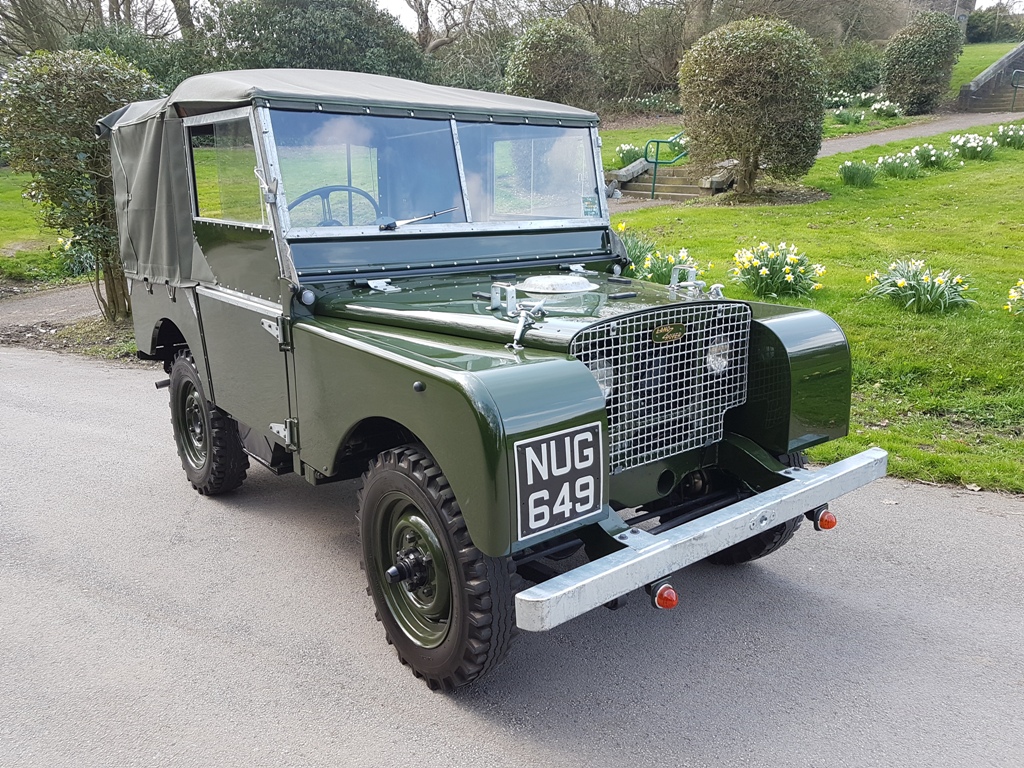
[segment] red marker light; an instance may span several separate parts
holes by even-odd
[[[672,609],[677,606],[679,601],[677,593],[671,585],[667,584],[663,584],[657,590],[654,597],[654,603],[657,608],[668,610]]]

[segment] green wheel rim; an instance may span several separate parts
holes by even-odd
[[[393,492],[386,495],[381,501],[380,525],[376,539],[378,569],[377,578],[391,613],[405,634],[421,648],[436,648],[446,639],[451,624],[452,606],[452,592],[447,558],[434,530],[415,502],[403,493]],[[407,582],[388,584],[384,577],[384,571],[391,567],[399,553],[415,549],[427,563],[427,575],[423,584],[412,589]]]
[[[205,403],[201,394],[191,382],[186,382],[181,389],[176,427],[181,440],[181,446],[186,459],[194,469],[200,470],[205,466],[208,455],[208,429]]]

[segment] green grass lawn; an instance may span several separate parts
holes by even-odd
[[[982,43],[965,45],[962,53],[954,68],[948,97],[952,99],[956,98],[962,85],[967,84],[996,61],[1015,47],[1019,43]]]
[[[60,262],[46,249],[56,244],[56,235],[50,231],[41,232],[33,205],[22,197],[22,190],[29,176],[14,173],[8,168],[0,168],[0,278],[16,280],[55,279],[61,270]]]
[[[838,165],[848,159],[874,161],[881,151],[875,147],[863,151],[821,159],[804,182],[829,192],[830,200],[802,205],[734,207],[667,206],[642,210],[615,218],[654,237],[663,251],[686,247],[693,258],[714,263],[704,280],[725,283],[730,298],[752,299],[746,289],[731,282],[728,273],[735,250],[761,242],[795,242],[813,261],[826,265],[825,288],[809,299],[791,302],[822,310],[837,319],[850,339],[854,357],[854,400],[850,438],[816,448],[812,457],[829,462],[876,444],[891,451],[890,472],[897,476],[1024,492],[1024,317],[1011,317],[1003,308],[1008,290],[1024,273],[1024,225],[1020,205],[1020,180],[1024,175],[1024,152],[1001,148],[990,162],[973,161],[958,169],[904,181],[889,180],[867,190],[842,186],[837,175]],[[978,305],[947,316],[909,314],[880,299],[865,299],[865,275],[900,257],[924,259],[929,266],[970,274]],[[909,150],[915,141],[885,145],[885,154]],[[930,140],[937,146],[947,146],[949,133]]]

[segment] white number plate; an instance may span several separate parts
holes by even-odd
[[[602,509],[603,485],[605,466],[602,454],[601,423],[594,423],[514,443],[517,484],[517,497],[520,540],[557,528]]]

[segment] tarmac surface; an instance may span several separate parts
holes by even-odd
[[[639,593],[617,612],[600,609],[547,633],[519,635],[505,663],[483,682],[453,694],[432,693],[399,663],[375,619],[358,563],[354,482],[318,487],[254,467],[242,489],[222,497],[202,498],[189,487],[175,454],[165,393],[152,387],[159,372],[42,351],[0,347],[0,416],[5,470],[0,479],[0,766],[66,766],[437,766],[955,766],[1019,768],[1024,761],[1024,499],[884,479],[832,503],[840,527],[825,534],[804,527],[784,549],[756,563],[730,568],[697,564],[677,580],[683,602],[674,612],[656,612]]]

